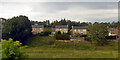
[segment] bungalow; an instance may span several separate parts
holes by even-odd
[[[71,32],[72,30],[72,35],[79,34],[81,34],[86,35],[87,33],[86,27],[82,26],[72,26]]]
[[[52,32],[60,31],[62,33],[68,33],[68,25],[58,25],[56,26],[54,27],[56,28],[53,28]]]
[[[33,34],[37,34],[43,32],[44,32],[44,26],[42,25],[33,25],[32,28],[32,32]]]

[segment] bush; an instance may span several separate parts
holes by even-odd
[[[87,37],[87,35],[80,35],[80,37]]]
[[[106,36],[106,40],[107,39],[113,40],[112,39],[114,40],[118,37],[116,36]]]
[[[84,40],[91,42],[92,41],[90,37],[84,37]]]
[[[55,39],[60,39],[62,36],[60,31],[56,31],[54,35]]]
[[[64,33],[64,35],[63,33],[61,39],[64,40],[70,40],[70,36],[69,35]]]
[[[73,36],[75,37],[82,37],[83,35],[78,33]]]
[[[43,36],[47,36],[52,33],[48,31],[44,31],[46,32],[42,32],[38,35]]]
[[[20,41],[15,41],[14,43],[13,39],[9,39],[8,41],[6,40],[2,40],[2,58],[13,59],[27,58],[28,56],[23,52],[20,51],[26,47],[27,46],[22,46],[22,43],[18,42]]]
[[[59,40],[70,40],[70,36],[69,35],[64,33],[62,35],[61,32],[58,31],[57,33],[56,31],[54,36],[57,40],[61,39]]]
[[[73,49],[80,50],[88,50],[93,49],[94,46],[91,44],[79,43],[73,43],[71,42],[72,43],[59,42],[57,41],[55,42],[53,47],[56,48],[68,49],[72,49],[75,50]]]

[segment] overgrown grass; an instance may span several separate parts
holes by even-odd
[[[42,36],[36,35],[38,36],[35,36],[29,39],[30,40],[28,45],[31,47],[40,46],[49,46],[53,44],[55,40],[55,38],[50,36]]]
[[[39,47],[35,47],[33,48],[28,48],[23,51],[27,51],[25,52],[30,55],[28,56],[31,58],[117,58],[118,56],[116,55],[118,55],[117,51],[112,51],[98,50],[93,51],[95,50],[75,50],[65,49],[53,48]]]
[[[42,36],[36,35],[38,36],[35,36],[31,38],[30,39],[29,45],[28,45],[29,47],[24,50],[29,56],[31,58],[117,58],[118,56],[118,41],[111,41],[109,45],[103,46],[95,46],[94,44],[86,43],[73,43],[75,42],[68,43],[55,41],[55,38],[54,37],[46,36]]]

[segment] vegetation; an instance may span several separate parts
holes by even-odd
[[[51,23],[49,22],[51,21],[47,20],[42,22],[35,21],[31,21],[25,16],[19,16],[8,19],[0,18],[5,22],[2,22],[3,26],[2,38],[4,39],[8,39],[8,41],[6,40],[2,40],[2,44],[3,48],[2,53],[3,51],[3,58],[23,58],[27,58],[27,55],[23,52],[26,52],[30,57],[31,58],[118,58],[118,46],[118,42],[117,40],[113,40],[109,41],[106,39],[107,34],[108,36],[107,26],[114,27],[116,27],[119,23],[120,22],[115,22],[111,24],[112,23],[100,23],[96,22],[92,24],[93,23],[87,22],[81,22],[83,23],[68,20],[64,19],[62,19],[59,21],[57,21],[57,20]],[[84,40],[86,41],[80,41],[66,42],[61,42],[56,40],[70,40],[70,36],[71,32],[70,30],[72,25],[77,26],[84,26],[88,28],[88,32],[89,32],[87,36],[78,34],[77,36],[84,37]],[[48,36],[51,32],[51,27],[55,27],[55,25],[67,25],[68,23],[69,34],[68,34],[63,33],[62,35],[60,31],[56,32],[55,33],[54,37],[52,36]],[[31,32],[31,25],[33,25],[37,23],[39,25],[44,25],[45,29],[45,32],[43,32],[37,35],[32,35]],[[25,48],[26,47],[21,45],[27,40],[28,47],[26,48]],[[22,50],[20,49],[24,48],[26,49]],[[97,45],[93,44],[94,43],[98,44]],[[8,38],[13,38],[13,40],[11,39]],[[19,42],[23,42],[21,43]],[[91,43],[92,41],[93,43]],[[17,40],[19,41],[16,41]]]
[[[32,42],[29,43],[29,47],[24,50],[22,50],[28,54],[30,58],[117,58],[118,56],[118,52],[117,54],[118,50],[118,41],[114,40],[110,42],[109,41],[110,45],[101,46],[97,46],[93,44],[89,43],[82,42],[78,43],[71,42],[69,43],[55,41],[54,37],[46,36],[41,36],[37,35],[37,36],[32,37],[30,41]],[[50,41],[52,41],[54,42],[50,44]]]
[[[118,58],[118,54],[117,51],[111,50],[113,51],[109,50],[78,50],[64,49],[54,48],[50,48],[46,47],[48,48],[44,47],[33,47],[29,48],[26,48],[24,51],[28,54],[30,58],[72,58],[72,59],[75,58],[87,58],[89,60],[90,58],[94,58],[95,59],[96,57],[97,59],[98,60],[99,57],[100,59],[100,60],[104,60],[102,59],[101,58],[111,58],[111,59],[112,60],[112,58],[117,58]],[[55,59],[57,60],[59,59]],[[84,60],[86,59],[82,59]],[[92,60],[94,60],[92,59],[90,59]]]
[[[3,39],[7,39],[12,38],[13,40],[17,40],[23,43],[24,43],[27,38],[31,36],[32,33],[31,32],[32,28],[31,27],[30,19],[29,21],[28,17],[24,16],[16,16],[18,17],[14,17],[10,19],[9,19],[5,22],[3,23],[2,36]]]
[[[87,41],[91,42],[92,41],[90,37],[85,37],[84,40]]]
[[[11,38],[7,41],[8,40],[2,40],[2,58],[5,59],[3,58],[12,59],[16,59],[27,58],[28,56],[23,52],[20,51],[26,47],[27,46],[22,46],[22,43],[18,42],[20,41],[16,41],[14,42]]]
[[[70,40],[70,36],[68,34],[62,33],[62,35],[60,31],[56,31],[58,32],[55,32],[54,37],[58,40]]]
[[[106,36],[108,36],[108,34],[107,25],[102,23],[94,23],[94,24],[89,26],[88,29],[89,34],[88,34],[91,38],[92,41],[98,45],[104,45],[108,43],[107,38],[106,40]]]
[[[38,35],[34,36],[30,38],[29,39],[28,45],[31,47],[41,46],[45,47],[43,46],[50,46],[55,42],[55,38],[50,36],[43,36]]]
[[[40,36],[47,36],[52,33],[48,31],[46,31],[44,32],[39,33]]]

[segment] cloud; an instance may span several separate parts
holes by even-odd
[[[86,21],[94,22],[96,21],[100,22],[104,21],[102,22],[108,21],[106,22],[116,21],[119,19],[117,17],[118,13],[118,4],[115,2],[105,2],[107,3],[98,2],[100,3],[96,2],[32,2],[28,3],[24,2],[25,3],[21,2],[2,2],[4,3],[0,3],[0,7],[3,7],[1,8],[0,9],[0,17],[9,18],[15,16],[21,15],[25,15],[29,17],[30,20],[35,20],[39,21],[48,20],[52,21],[56,20],[60,20],[61,18],[65,18],[69,19],[73,21],[80,21],[85,22],[83,21],[87,22]]]
[[[118,2],[120,0],[0,0],[2,2]]]

